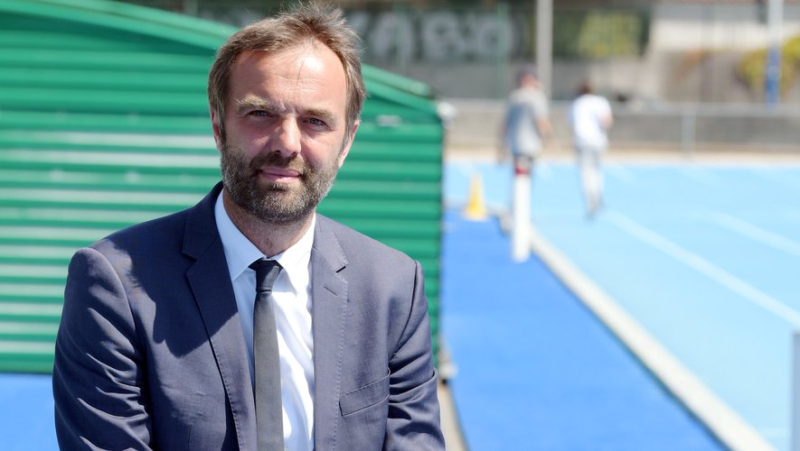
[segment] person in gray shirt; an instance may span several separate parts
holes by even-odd
[[[548,108],[547,99],[534,69],[528,67],[522,69],[518,76],[518,87],[510,93],[507,102],[502,132],[503,138],[503,158],[510,152],[517,172],[523,171],[527,173],[532,168],[536,155],[544,148],[544,143],[551,135],[551,124],[548,117]]]

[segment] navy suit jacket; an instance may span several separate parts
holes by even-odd
[[[256,427],[254,400],[244,341],[227,265],[214,217],[214,203],[221,188],[219,184],[198,205],[187,210],[123,230],[77,252],[70,263],[61,322],[57,338],[53,379],[56,431],[61,449],[256,450]],[[317,222],[311,256],[315,384],[314,389],[314,435],[316,450],[428,450],[445,449],[439,423],[436,374],[432,363],[430,327],[420,265],[405,255],[320,215]]]

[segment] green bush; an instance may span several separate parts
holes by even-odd
[[[763,93],[765,89],[765,79],[769,53],[768,49],[759,49],[747,53],[738,64],[736,70],[737,77],[741,80],[754,92],[759,93]],[[788,92],[791,88],[795,80],[795,74],[800,63],[800,35],[786,41],[782,47],[780,86],[782,95]]]

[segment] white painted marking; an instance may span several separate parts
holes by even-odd
[[[531,244],[534,251],[569,289],[618,337],[664,384],[676,397],[706,425],[729,449],[753,451],[775,451],[773,447],[750,425],[734,410],[718,397],[696,376],[651,335],[633,318],[561,253],[541,236],[532,226],[531,237]]]
[[[759,426],[757,428],[764,437],[772,439],[783,440],[787,439],[789,436],[789,432],[786,427],[774,426]]]
[[[758,227],[742,220],[726,214],[717,214],[712,216],[712,221],[721,226],[753,240],[769,246],[781,251],[800,257],[800,243],[784,236]]]
[[[755,174],[763,179],[794,190],[800,188],[800,183],[798,183],[793,179],[788,179],[784,177],[780,177],[776,172],[776,169],[773,167],[768,167],[764,168],[758,168],[753,171]]]
[[[607,164],[605,167],[605,171],[609,176],[618,180],[625,184],[633,184],[635,176],[628,170],[622,166],[618,164]]]
[[[477,169],[474,164],[467,163],[465,164],[456,164],[454,165],[460,175],[468,179]]]
[[[792,343],[792,393],[791,420],[790,429],[791,433],[790,438],[792,451],[800,451],[800,378],[800,350],[800,333],[796,329],[793,334]]]
[[[800,328],[800,313],[734,276],[701,257],[685,249],[619,213],[613,212],[608,212],[605,217],[612,223],[635,237],[703,274],[749,301],[783,319],[796,327]]]
[[[713,175],[703,168],[693,167],[685,168],[687,167],[682,167],[678,170],[686,177],[702,184],[709,185],[714,185],[719,179]]]

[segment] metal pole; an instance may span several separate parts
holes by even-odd
[[[769,0],[768,7],[768,22],[769,46],[768,59],[766,63],[765,89],[767,105],[775,106],[779,103],[781,87],[782,32],[783,10],[783,0]]]
[[[404,18],[405,12],[402,5],[399,3],[393,3],[392,8],[393,19],[394,23],[393,32],[395,45],[394,66],[394,70],[396,73],[405,74],[404,70],[406,66],[403,61],[404,57],[402,53],[403,42],[401,34],[400,25],[401,22]]]
[[[503,2],[498,2],[496,9],[496,31],[497,35],[496,44],[496,51],[495,72],[496,82],[495,97],[501,99],[506,96],[508,89],[508,48],[509,44],[506,38],[506,28],[509,23],[509,8],[507,3]]]
[[[538,77],[543,86],[544,92],[548,100],[552,97],[552,34],[553,12],[553,0],[536,0],[536,62]]]

